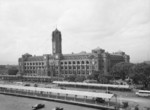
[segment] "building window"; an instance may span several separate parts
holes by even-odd
[[[89,61],[86,61],[86,64],[89,64]]]
[[[74,62],[73,60],[73,64],[76,64],[75,60]]]
[[[73,65],[73,69],[76,69],[75,65],[74,67]]]
[[[71,69],[71,66],[69,66],[69,69]]]
[[[88,69],[89,69],[89,66],[85,67]]]
[[[61,66],[61,69],[63,69],[63,66]]]
[[[82,61],[82,64],[84,64],[84,61]]]
[[[83,67],[82,65],[82,69],[85,69],[84,65]]]
[[[82,74],[85,74],[84,70],[83,72],[82,70]]]
[[[67,66],[65,66],[65,69],[67,69]]]
[[[78,66],[77,69],[80,69],[80,66]]]
[[[70,60],[69,63],[70,64],[71,64]]]
[[[63,62],[60,63],[63,65]]]
[[[80,64],[79,60],[78,62],[77,60],[77,64]]]
[[[67,64],[67,62],[64,63]]]

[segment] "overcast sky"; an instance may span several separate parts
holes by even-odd
[[[73,52],[76,53],[83,51],[91,52],[92,49],[99,47],[110,53],[115,52],[120,50],[125,52],[126,54],[130,55],[131,60],[130,61],[135,63],[140,62],[147,60],[150,60],[150,0],[0,0],[0,64],[18,64],[18,59],[22,54],[29,53],[35,55],[52,54],[52,40],[51,36],[53,29],[54,31],[57,25],[57,29],[61,31],[62,35],[62,51],[64,54]]]

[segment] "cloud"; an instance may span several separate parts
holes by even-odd
[[[79,52],[83,50],[90,52],[94,48],[98,46],[105,49],[107,51],[111,52],[119,50],[125,51],[127,54],[131,55],[131,61],[136,62],[147,60],[150,60],[150,58],[146,56],[150,48],[149,42],[150,40],[150,13],[150,1],[148,0],[98,0],[90,1],[92,0],[48,0],[25,0],[16,0],[12,1],[8,0],[1,0],[0,3],[0,47],[1,51],[0,52],[1,56],[0,61],[5,64],[10,61],[13,63],[17,63],[17,59],[23,54],[28,52],[28,53],[40,55],[47,53],[51,53],[51,32],[55,29],[56,25],[58,29],[62,32],[62,39],[63,53]],[[11,53],[11,57],[9,56]]]

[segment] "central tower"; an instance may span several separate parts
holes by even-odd
[[[57,29],[56,27],[55,31],[52,32],[52,51],[53,57],[55,60],[54,64],[55,62],[55,68],[57,68],[56,72],[55,73],[55,74],[58,78],[59,79],[61,73],[60,62],[62,54],[62,50],[61,41],[62,41],[61,36],[61,32],[58,30]]]
[[[61,37],[61,33],[58,29],[57,31],[57,27],[56,30],[52,32],[52,51],[53,55],[58,56],[56,55],[60,56],[62,54],[62,50],[61,41],[62,41]]]

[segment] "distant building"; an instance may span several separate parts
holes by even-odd
[[[113,53],[112,54],[104,51],[106,50],[99,48],[97,48],[92,50],[91,53],[82,52],[77,54],[71,53],[73,54],[63,54],[62,51],[62,47],[61,43],[62,39],[61,33],[60,31],[56,29],[56,30],[52,32],[52,54],[45,54],[41,56],[33,56],[27,53],[21,56],[23,57],[19,58],[19,71],[22,75],[35,76],[66,76],[74,74],[78,75],[82,75],[86,76],[92,74],[93,71],[102,71],[107,75],[113,65],[120,62],[129,62],[130,58],[128,54],[127,56],[124,52],[121,51]]]

